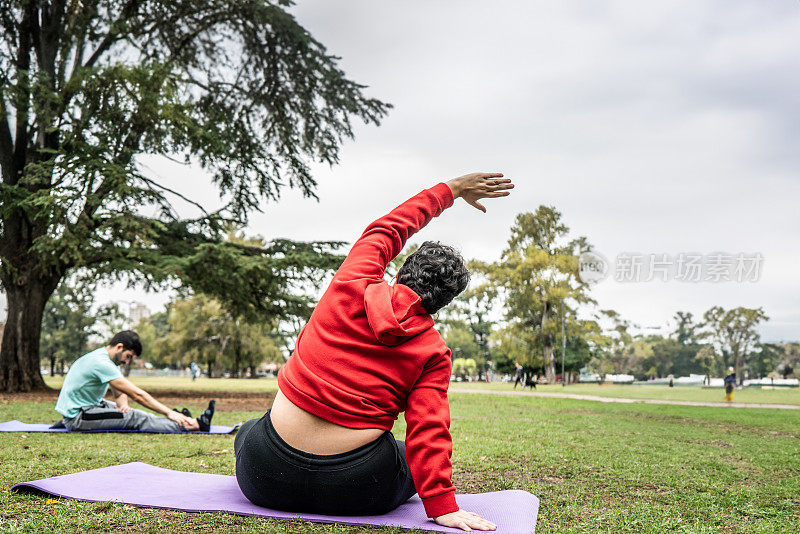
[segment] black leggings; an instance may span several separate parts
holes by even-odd
[[[409,468],[405,458],[405,443],[394,438],[389,430],[376,440],[348,452],[331,455],[315,455],[290,447],[276,432],[271,422],[268,411],[262,418],[248,421],[238,431],[235,439],[236,471],[237,482],[245,497],[254,504],[276,510],[334,515],[379,515],[393,510],[416,493]]]

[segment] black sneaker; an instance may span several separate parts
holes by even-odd
[[[175,411],[182,414],[187,417],[191,418],[192,417],[191,412],[185,407],[181,409],[174,408],[174,412]]]
[[[207,408],[200,417],[197,418],[199,426],[199,430],[207,432],[210,430],[211,422],[214,414],[215,408],[215,400],[212,399],[209,403]]]

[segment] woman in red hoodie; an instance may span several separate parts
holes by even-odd
[[[495,525],[473,513],[458,509],[452,482],[450,420],[447,394],[452,368],[450,351],[434,327],[432,315],[466,289],[470,276],[459,254],[450,247],[427,241],[404,261],[392,286],[383,280],[386,265],[400,253],[408,238],[460,198],[485,213],[479,199],[507,196],[514,185],[500,173],[473,173],[424,190],[368,226],[343,262],[298,338],[293,355],[278,373],[279,390],[272,407],[262,418],[246,422],[238,432],[235,443],[237,481],[244,495],[254,504],[280,510],[339,515],[371,515],[389,512],[418,492],[428,515],[441,525],[465,529],[494,530]],[[405,442],[396,440],[390,431],[400,412],[404,412],[407,425]]]

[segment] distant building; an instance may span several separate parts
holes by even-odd
[[[129,310],[130,310],[129,315],[131,328],[135,328],[138,323],[142,320],[151,316],[151,312],[147,306],[141,303],[131,303]]]

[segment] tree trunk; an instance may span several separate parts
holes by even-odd
[[[542,330],[543,352],[545,367],[545,373],[548,384],[554,384],[556,379],[555,363],[555,359],[553,347],[553,341],[552,337],[547,331],[549,324],[549,318],[550,304],[545,302],[542,320]]]
[[[22,285],[10,283],[5,284],[8,309],[8,315],[0,351],[0,391],[8,393],[48,389],[43,380],[40,370],[40,355],[39,350],[42,318],[45,305],[56,285],[30,281]]]
[[[234,349],[234,356],[232,368],[231,373],[231,378],[240,378],[239,374],[240,372],[240,367],[241,353],[240,346],[237,342]]]
[[[545,372],[547,380],[549,384],[554,384],[556,380],[555,360],[553,347],[551,339],[549,343],[548,342],[549,336],[545,336],[544,351],[544,360],[547,362]]]
[[[50,363],[50,375],[51,377],[55,376],[55,366],[56,360],[55,356],[54,351],[55,350],[51,349],[49,357]]]
[[[740,374],[742,367],[741,363],[742,358],[737,351],[733,356],[734,362],[734,371],[736,378],[736,384],[734,385],[739,385],[743,384],[744,378]]]

